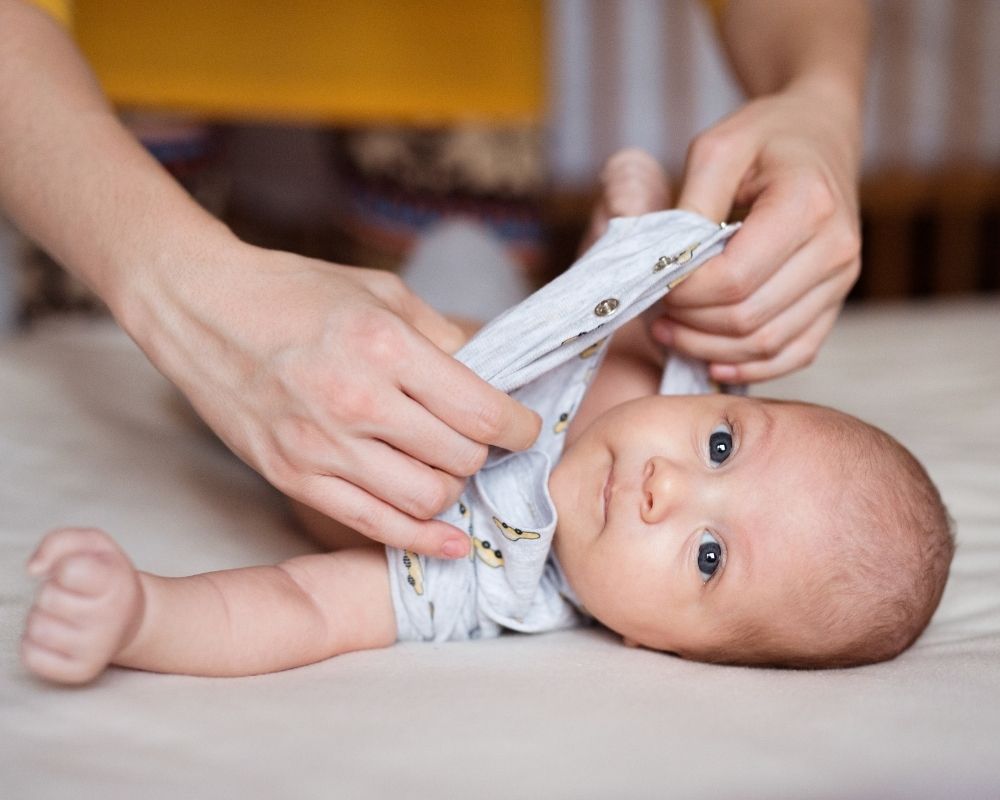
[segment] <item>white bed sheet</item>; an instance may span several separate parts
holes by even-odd
[[[869,307],[847,311],[814,368],[757,392],[815,400],[858,414],[897,435],[925,462],[958,522],[959,547],[949,587],[931,628],[915,647],[892,663],[845,671],[793,672],[706,666],[624,646],[600,629],[437,646],[416,644],[351,655],[281,674],[241,679],[205,679],[113,670],[83,690],[48,686],[27,675],[17,663],[17,640],[33,589],[21,566],[44,530],[65,523],[100,525],[115,534],[140,567],[170,575],[272,561],[311,549],[293,530],[276,493],[193,425],[170,388],[120,332],[108,324],[75,322],[55,325],[0,345],[0,798],[123,797],[480,797],[609,798],[1000,797],[1000,301],[990,300]]]

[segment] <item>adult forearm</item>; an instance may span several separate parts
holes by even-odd
[[[461,340],[460,332],[387,273],[353,268],[243,244],[188,196],[118,123],[79,54],[57,25],[40,12],[15,0],[0,0],[0,208],[67,268],[93,287],[159,370],[177,386],[223,441],[280,490],[366,535],[423,553],[452,558],[466,556],[468,536],[433,517],[457,498],[464,480],[482,465],[489,444],[521,450],[537,437],[539,417],[480,379],[449,356]]]
[[[230,236],[227,230],[203,210],[168,175],[118,122],[81,55],[60,27],[39,10],[15,0],[0,0],[0,175],[0,207],[29,236],[100,295],[121,319],[127,300],[151,273],[185,262],[184,253],[199,253]]]
[[[652,326],[654,338],[686,355],[710,362],[712,377],[723,383],[747,383],[773,378],[810,364],[833,325],[844,298],[859,274],[858,176],[860,171],[863,95],[868,37],[868,13],[863,0],[729,0],[717,23],[733,67],[752,100],[700,134],[689,147],[678,205],[718,220],[729,218],[734,209],[746,209],[743,227],[724,252],[666,298],[667,315]]]
[[[859,115],[864,82],[869,33],[869,16],[865,0],[730,0],[719,21],[719,29],[733,68],[748,94],[755,97],[776,92],[804,81],[824,86]]]

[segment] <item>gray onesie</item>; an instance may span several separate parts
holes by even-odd
[[[455,355],[484,379],[541,415],[541,435],[529,450],[515,453],[492,447],[483,468],[470,479],[460,501],[437,517],[467,532],[472,541],[470,558],[451,561],[419,556],[410,551],[386,548],[399,640],[441,641],[496,636],[504,629],[535,633],[578,625],[582,611],[550,547],[556,527],[556,510],[547,490],[548,475],[562,453],[564,433],[602,359],[611,333],[652,305],[700,265],[719,253],[738,226],[719,225],[694,214],[677,210],[612,220],[605,235],[566,272],[488,324]],[[692,394],[711,390],[702,364],[671,356],[664,373],[661,393]]]

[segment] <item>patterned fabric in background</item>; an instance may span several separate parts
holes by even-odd
[[[491,229],[515,260],[528,269],[536,268],[543,255],[543,227],[540,206],[544,180],[542,133],[531,125],[498,127],[468,124],[439,128],[385,127],[348,130],[332,134],[330,149],[344,200],[340,224],[347,235],[377,252],[366,263],[386,257],[397,263],[430,227],[451,217],[471,218]]]
[[[368,267],[397,268],[421,236],[436,223],[453,218],[469,218],[491,229],[530,280],[536,279],[544,251],[541,197],[544,181],[541,134],[533,126],[458,126],[438,129],[378,128],[315,132],[325,149],[329,167],[311,178],[331,197],[332,219],[326,218],[317,232],[305,218],[296,221],[304,230],[289,230],[288,214],[277,214],[278,209],[296,206],[277,182],[258,179],[251,187],[259,210],[248,214],[241,176],[255,168],[253,162],[275,157],[258,149],[262,142],[255,138],[248,148],[239,128],[207,125],[196,120],[147,114],[124,114],[124,121],[141,142],[204,207],[230,225],[240,237],[255,244]],[[22,262],[18,291],[19,322],[26,325],[53,312],[107,313],[102,301],[39,250],[31,248]],[[306,158],[294,148],[303,140],[266,134],[262,139],[274,148],[286,150],[285,159]],[[236,141],[243,141],[238,153],[231,152]],[[270,203],[262,202],[266,193],[273,195]]]

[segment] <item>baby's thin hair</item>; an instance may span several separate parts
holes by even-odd
[[[787,607],[798,611],[794,618],[775,623],[739,620],[725,644],[693,657],[718,663],[801,668],[823,668],[856,666],[892,659],[910,646],[923,632],[940,602],[955,549],[953,525],[938,491],[920,462],[901,444],[881,429],[838,411],[800,403],[817,421],[818,446],[835,448],[840,456],[841,486],[827,499],[831,517],[823,522],[833,531],[830,542],[832,567],[817,578],[812,570],[788,588]]]

